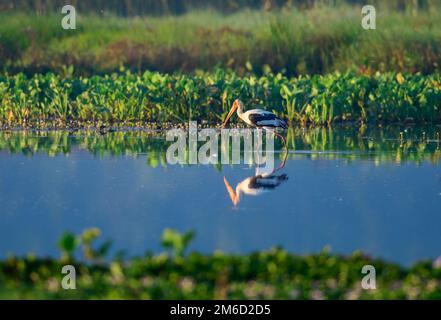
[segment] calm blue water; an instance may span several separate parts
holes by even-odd
[[[197,235],[191,249],[209,253],[217,250],[240,253],[269,248],[278,244],[294,253],[305,254],[319,251],[329,245],[333,252],[348,254],[358,249],[370,255],[407,265],[424,258],[434,259],[441,255],[441,165],[435,161],[380,161],[355,153],[351,160],[337,152],[331,157],[311,151],[292,150],[284,168],[279,173],[287,177],[278,187],[257,196],[242,195],[236,208],[232,203],[224,182],[224,176],[233,188],[246,178],[254,175],[254,169],[246,165],[224,166],[221,171],[206,165],[154,167],[147,165],[147,153],[97,156],[76,144],[67,155],[61,154],[50,156],[45,152],[36,152],[31,156],[3,149],[0,154],[0,257],[10,254],[23,255],[30,252],[40,255],[58,256],[57,241],[65,230],[80,232],[86,228],[97,227],[101,229],[103,238],[113,240],[113,250],[123,249],[130,255],[141,254],[147,250],[160,251],[159,239],[164,228],[174,228],[180,231],[195,230]]]

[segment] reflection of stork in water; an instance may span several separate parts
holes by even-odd
[[[257,167],[256,170],[255,175],[247,178],[237,184],[235,190],[231,187],[226,178],[224,176],[224,182],[229,195],[235,207],[239,203],[240,199],[241,193],[248,195],[257,196],[267,191],[272,190],[288,179],[287,174],[275,175],[275,173],[284,167],[288,153],[286,151],[284,158],[282,162],[278,168],[274,169],[270,172],[265,172],[261,170],[261,167]]]
[[[265,110],[259,109],[254,109],[244,112],[244,105],[240,99],[236,99],[225,120],[221,127],[224,128],[233,114],[237,109],[237,114],[239,118],[249,125],[255,127],[273,131],[275,135],[281,138],[284,144],[286,145],[286,141],[285,137],[278,133],[274,130],[279,128],[284,129],[288,129],[286,122],[280,119],[273,113]]]

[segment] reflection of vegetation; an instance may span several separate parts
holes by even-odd
[[[308,156],[313,159],[325,157],[329,159],[336,158],[342,158],[351,160],[360,159],[370,159],[376,162],[393,162],[400,163],[406,161],[412,161],[418,163],[426,160],[435,164],[439,162],[441,157],[440,142],[440,133],[441,129],[437,127],[421,128],[411,128],[405,129],[397,127],[389,127],[384,130],[380,129],[368,130],[363,127],[359,129],[355,128],[348,128],[344,130],[334,129],[317,128],[305,131],[301,130],[290,130],[288,133],[288,142],[290,149],[299,150],[322,151],[326,154],[312,153]]]
[[[140,154],[146,154],[147,158],[147,165],[153,167],[166,164],[166,141],[150,133],[129,131],[130,132],[115,132],[103,135],[88,131],[83,131],[79,133],[73,134],[66,131],[44,131],[36,132],[24,131],[10,132],[0,131],[0,150],[7,150],[12,153],[21,153],[25,155],[31,155],[38,152],[43,152],[50,156],[54,156],[58,154],[69,154],[74,150],[80,149],[89,151],[92,155],[103,157],[106,153],[115,156],[125,155],[132,156],[137,156]]]
[[[76,268],[76,290],[65,290],[60,287],[62,277],[61,270],[66,260],[42,259],[29,255],[24,258],[10,257],[0,262],[0,298],[32,298],[55,299],[65,298],[106,299],[126,298],[137,299],[211,299],[215,298],[240,299],[434,299],[441,299],[441,269],[430,261],[422,261],[408,269],[376,259],[369,258],[358,252],[348,256],[335,255],[326,250],[318,254],[303,256],[295,256],[280,248],[275,248],[268,251],[257,252],[246,255],[233,255],[217,252],[211,255],[204,255],[194,252],[176,258],[163,253],[154,255],[150,254],[128,260],[116,258],[98,262],[85,254],[84,259],[70,261]],[[361,289],[362,267],[369,264],[376,267],[377,290],[365,290]],[[176,252],[185,249],[177,238],[183,239],[187,236],[170,230],[164,234],[163,239],[173,234],[173,240],[166,245]],[[73,238],[82,238],[84,234]]]
[[[383,129],[350,128],[333,128],[289,129],[287,135],[288,146],[291,151],[290,156],[295,157],[299,152],[312,159],[324,158],[331,159],[335,158],[352,160],[359,159],[369,159],[378,162],[394,162],[398,163],[409,161],[420,163],[427,160],[437,165],[441,157],[440,142],[440,127],[414,127],[405,129],[397,127],[390,127]],[[26,155],[31,155],[38,152],[43,152],[51,156],[59,154],[68,154],[77,149],[87,150],[93,155],[102,157],[106,154],[114,156],[126,155],[133,156],[145,155],[148,167],[166,166],[166,151],[171,142],[165,141],[163,133],[156,133],[140,131],[129,131],[113,132],[103,135],[88,131],[79,131],[75,133],[70,133],[66,131],[16,131],[10,132],[0,131],[0,150],[7,150],[14,154],[20,153]],[[280,147],[278,138],[275,147]]]

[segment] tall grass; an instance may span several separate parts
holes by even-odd
[[[95,0],[83,1],[73,0],[69,3],[73,5],[80,11],[85,13],[108,12],[122,16],[132,16],[182,14],[194,9],[208,8],[226,13],[236,12],[242,9],[252,9],[269,11],[284,8],[297,8],[303,10],[307,10],[322,6],[334,6],[343,4],[348,5],[363,5],[367,2],[363,0],[227,0],[160,0],[120,0],[116,1],[100,0]],[[57,11],[66,4],[64,0],[42,0],[38,1],[30,0],[2,0],[0,3],[0,9],[21,10],[33,11],[38,14],[49,13]],[[370,0],[368,3],[382,9],[390,9],[409,12],[428,11],[432,11],[436,9],[439,4],[439,0]]]
[[[261,73],[269,67],[274,71],[284,70],[289,74],[323,73],[354,68],[364,71],[377,70],[384,71],[388,70],[431,73],[439,71],[441,63],[441,10],[433,12],[425,11],[415,14],[404,12],[378,11],[377,30],[365,31],[361,26],[361,13],[359,7],[340,6],[336,7],[319,7],[304,12],[293,9],[268,12],[248,10],[226,15],[213,11],[192,11],[184,15],[176,16],[122,18],[113,16],[95,16],[78,14],[77,30],[63,30],[60,25],[61,15],[40,16],[13,12],[0,13],[0,66],[9,70],[23,70],[29,72],[53,70],[62,72],[66,65],[74,65],[77,73],[89,73],[116,71],[122,66],[135,70],[157,70],[165,72],[184,71],[193,71],[197,69],[212,69],[215,65],[232,68],[241,73],[251,71]]]

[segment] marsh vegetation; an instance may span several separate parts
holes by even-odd
[[[268,70],[285,73],[289,76],[346,71],[350,69],[363,73],[388,72],[421,72],[425,74],[439,72],[441,65],[441,5],[437,2],[416,12],[378,6],[377,29],[368,31],[361,28],[361,7],[344,5],[336,6],[316,6],[303,10],[293,7],[270,11],[246,9],[228,13],[204,9],[192,10],[180,15],[152,15],[123,17],[91,10],[78,11],[77,29],[67,31],[60,28],[61,13],[50,10],[41,15],[19,11],[0,12],[0,68],[14,72],[23,71],[29,73],[55,71],[60,74],[72,72],[78,75],[92,75],[117,71],[122,67],[138,73],[147,70],[170,73],[203,70],[212,71],[214,67],[232,69],[242,75],[250,72],[262,75]]]
[[[103,1],[72,1],[78,13],[75,30],[65,30],[60,27],[62,1],[0,0],[0,159],[0,298],[85,299],[441,299],[440,221],[441,27],[441,3],[436,0],[371,1],[377,8],[377,30],[365,30],[360,26],[362,0],[280,0],[221,0]],[[230,187],[262,176],[251,165],[170,165],[166,160],[165,128],[185,128],[190,120],[197,120],[201,127],[218,127],[235,99],[241,99],[248,108],[263,108],[288,121],[286,158],[282,158],[280,141],[276,141],[274,153],[284,183],[263,194],[244,194],[240,202],[230,201],[241,189]],[[370,291],[360,289],[361,269],[366,263],[376,266],[378,290]],[[77,268],[77,290],[61,289],[61,267],[69,262]],[[234,118],[230,126],[242,126]],[[195,230],[184,234],[175,230]]]

